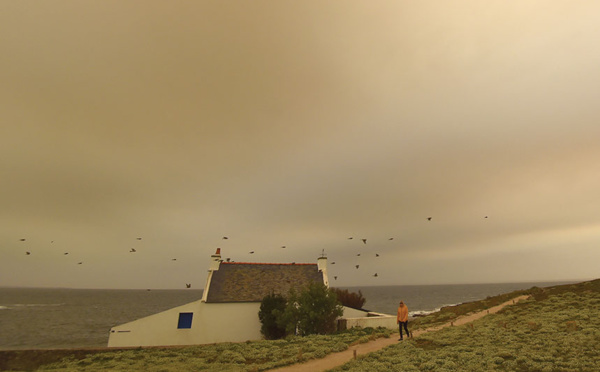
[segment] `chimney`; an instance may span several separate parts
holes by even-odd
[[[208,273],[207,281],[203,292],[203,296],[201,301],[206,302],[208,295],[212,278],[213,272],[219,270],[221,259],[220,248],[217,248],[215,254],[211,255],[211,259],[209,268]]]
[[[209,268],[209,271],[218,271],[220,266],[221,258],[220,248],[217,248],[215,254],[211,255],[211,260]]]
[[[320,271],[328,269],[327,268],[327,257],[322,256],[320,257],[319,257],[317,262],[318,266],[318,270]]]
[[[323,277],[323,281],[326,286],[329,287],[328,275],[327,270],[327,258],[324,254],[318,258],[317,263],[318,271],[322,273]]]

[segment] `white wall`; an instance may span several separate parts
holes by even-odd
[[[260,331],[261,325],[258,316],[260,306],[259,302],[247,303],[205,303],[200,300],[140,319],[114,327],[110,330],[108,346],[113,347],[181,345],[203,344],[221,342],[240,342],[248,340],[257,340],[262,338]],[[190,329],[178,329],[179,312],[193,312],[192,324]]]
[[[398,327],[395,316],[381,316],[377,317],[350,318],[347,319],[347,328],[360,327],[364,328],[369,327],[375,328],[380,327],[392,329],[396,329]]]
[[[108,347],[123,347],[185,345],[205,344],[223,342],[241,342],[249,340],[258,340],[263,338],[260,332],[261,325],[258,316],[260,306],[259,302],[243,303],[207,303],[199,300],[127,323],[113,327],[109,334]],[[396,317],[391,315],[372,313],[345,307],[343,318],[347,319],[347,328],[358,327],[377,327],[396,328]],[[189,312],[193,313],[191,329],[177,329],[180,312]]]
[[[356,309],[345,306],[343,308],[343,313],[342,318],[349,318],[362,317],[366,317],[368,313],[368,311]]]
[[[342,318],[346,319],[347,330],[354,327],[363,327],[361,328],[371,327],[375,328],[380,327],[395,329],[397,328],[396,317],[397,316],[372,312],[368,312],[350,308],[348,307],[344,307],[344,313]]]

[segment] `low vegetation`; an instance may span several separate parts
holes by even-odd
[[[251,341],[243,343],[226,343],[176,348],[149,348],[107,352],[87,355],[81,358],[68,357],[59,362],[41,366],[39,370],[82,371],[165,371],[198,371],[202,370],[219,371],[262,371],[326,356],[327,354],[346,350],[349,346],[370,341],[382,337],[390,337],[393,330],[366,328],[348,330],[331,335],[289,336],[285,339],[268,341]]]
[[[444,307],[439,311],[423,317],[419,317],[409,322],[412,330],[429,328],[445,324],[454,320],[461,316],[485,310],[503,303],[522,295],[530,295],[540,289],[534,287],[527,290],[520,290],[487,298],[482,300],[464,303],[457,305]]]
[[[414,339],[401,342],[339,367],[336,371],[530,371],[599,371],[600,361],[600,280],[572,285],[552,287],[547,289],[533,288],[529,291],[532,297],[513,306],[507,307],[498,313],[484,317],[477,321],[460,327],[449,327],[437,332],[428,333]]]

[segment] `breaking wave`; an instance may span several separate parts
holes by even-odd
[[[15,308],[32,307],[49,307],[62,306],[66,304],[62,303],[58,303],[56,304],[14,304],[0,305],[0,310],[7,309]]]
[[[432,310],[423,310],[413,311],[409,311],[409,316],[412,317],[419,317],[428,315],[437,312],[439,312],[442,308],[446,307],[455,306],[459,304],[449,304],[447,305],[443,305],[442,307],[436,308]]]

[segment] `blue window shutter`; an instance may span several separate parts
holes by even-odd
[[[176,328],[181,329],[190,329],[192,325],[192,323],[193,313],[189,312],[191,313],[179,313],[178,327]]]

